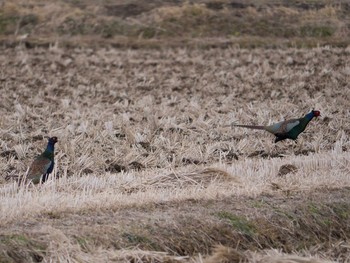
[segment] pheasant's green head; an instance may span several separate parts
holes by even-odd
[[[54,148],[55,142],[56,144],[58,140],[57,137],[49,137],[48,140],[48,144],[46,150],[48,152],[52,153],[54,152]]]
[[[52,137],[48,138],[48,141],[49,143],[55,145],[53,144],[57,143],[58,140],[57,137],[53,136],[55,137]]]

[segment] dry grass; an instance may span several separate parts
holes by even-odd
[[[202,46],[209,47],[218,43],[207,43],[208,38],[222,38],[227,45],[239,45],[245,47],[272,47],[281,46],[314,47],[320,45],[330,45],[346,47],[349,43],[349,36],[348,3],[340,1],[310,1],[303,2],[295,1],[290,2],[262,1],[219,1],[199,0],[190,2],[184,0],[175,2],[152,0],[146,2],[142,1],[70,1],[30,1],[17,0],[9,2],[4,2],[0,7],[0,36],[7,36],[0,41],[7,45],[24,41],[28,46],[38,46],[51,44],[59,41],[61,45],[97,45],[106,45],[148,47],[175,46],[194,45],[193,38]],[[74,41],[78,37],[80,41]]]
[[[282,253],[275,250],[267,251],[263,253],[253,253],[251,252],[247,253],[243,253],[232,248],[227,247],[219,245],[214,248],[213,254],[202,261],[201,259],[199,262],[204,263],[219,263],[242,262],[270,263],[326,263],[332,261],[323,260],[318,258],[302,257],[297,256],[285,255]]]
[[[1,106],[0,131],[1,142],[0,159],[0,223],[3,229],[0,233],[0,247],[9,258],[40,258],[46,261],[101,262],[108,260],[119,262],[213,262],[218,258],[223,259],[236,257],[251,262],[310,262],[324,262],[319,260],[312,261],[309,256],[346,261],[348,241],[345,237],[347,233],[348,212],[346,208],[347,196],[335,197],[335,193],[324,193],[314,208],[304,196],[320,189],[329,191],[349,187],[350,142],[349,137],[349,50],[330,48],[271,50],[220,49],[202,50],[175,49],[149,50],[83,49],[26,49],[19,46],[15,49],[3,49],[0,55]],[[322,117],[311,122],[296,144],[290,141],[273,144],[273,137],[267,133],[230,127],[231,123],[266,124],[286,118],[301,116],[313,108],[320,109]],[[46,146],[45,135],[58,136],[55,173],[60,179],[52,178],[42,186],[17,188],[15,180],[25,172],[33,157]],[[260,201],[263,195],[271,196],[271,200],[290,200],[286,205],[280,204],[277,219],[273,208],[263,206]],[[294,211],[293,204],[299,194],[301,215],[292,215],[301,229],[295,228],[288,216]],[[266,224],[266,231],[253,232],[249,225],[257,223]],[[297,239],[299,231],[305,231],[312,236],[311,240]],[[195,202],[183,210],[172,210],[174,205]],[[101,224],[88,227],[90,220],[96,220],[102,213]],[[281,166],[297,168],[281,175]],[[226,246],[212,251],[212,246],[221,242]],[[283,247],[277,254],[265,249]],[[323,215],[318,205],[328,207]],[[106,222],[116,216],[120,222]],[[275,243],[281,235],[285,243]],[[12,252],[24,247],[23,254]],[[209,207],[210,202],[218,202],[218,206]],[[344,232],[331,232],[341,227]],[[229,205],[238,198],[236,206]],[[337,242],[333,247],[326,244]]]
[[[1,188],[1,224],[5,225],[20,219],[27,218],[44,213],[60,213],[66,211],[94,210],[95,208],[141,207],[148,204],[171,201],[212,199],[231,196],[233,194],[240,196],[255,197],[265,193],[275,194],[280,193],[288,195],[294,192],[311,191],[319,188],[331,186],[335,188],[350,186],[348,182],[349,171],[347,167],[349,163],[349,153],[343,153],[333,157],[328,154],[320,154],[309,156],[305,161],[303,157],[285,158],[284,162],[293,163],[299,167],[299,172],[283,178],[277,177],[281,160],[277,159],[267,160],[256,160],[248,159],[236,162],[233,166],[225,166],[225,179],[216,172],[207,174],[207,170],[181,173],[181,170],[189,171],[189,167],[178,169],[176,173],[166,175],[170,171],[163,169],[151,170],[140,172],[129,172],[125,174],[84,175],[82,177],[78,174],[68,177],[64,176],[58,180],[51,180],[43,186],[17,189],[16,183],[6,185]],[[236,175],[240,182],[238,183],[232,175]]]

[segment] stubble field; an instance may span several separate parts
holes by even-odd
[[[58,47],[29,49],[19,46],[13,49],[2,49],[0,55],[0,101],[0,170],[0,262],[258,262],[350,262],[350,138],[350,86],[350,48],[278,49],[193,49],[185,48],[135,49],[62,49]],[[312,120],[297,142],[285,141],[274,144],[272,136],[266,132],[232,128],[231,123],[252,124],[267,124],[289,118],[300,117],[312,109],[320,110],[322,117]],[[15,180],[24,173],[34,157],[46,147],[46,135],[58,137],[54,175],[46,184],[35,187],[17,187]]]

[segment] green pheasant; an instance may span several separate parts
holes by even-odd
[[[36,157],[30,167],[26,177],[27,181],[31,181],[33,184],[37,184],[41,182],[43,183],[47,180],[50,173],[52,173],[54,165],[54,146],[57,141],[58,141],[57,137],[50,137],[52,138],[48,138],[48,143],[46,149],[43,153]]]
[[[253,129],[265,130],[275,135],[276,136],[275,141],[275,143],[287,139],[296,140],[299,135],[299,134],[303,132],[310,121],[315,117],[319,117],[320,115],[320,111],[316,110],[312,110],[312,111],[305,115],[304,117],[296,119],[292,119],[283,121],[267,126],[244,125],[233,125],[237,127],[242,127],[246,128]]]

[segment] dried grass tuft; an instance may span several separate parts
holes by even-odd
[[[277,176],[283,176],[290,173],[295,173],[299,170],[298,169],[295,165],[289,164],[285,164],[283,165],[279,168],[279,170]]]
[[[242,252],[238,251],[238,250],[221,245],[217,245],[213,250],[212,254],[204,259],[197,262],[206,263],[241,263],[245,262],[264,263],[329,263],[332,261],[324,260],[319,258],[313,257],[305,257],[294,255],[287,255],[275,250],[267,250],[260,252],[249,252],[251,251]]]
[[[248,262],[248,260],[247,256],[243,253],[238,251],[238,250],[221,245],[216,245],[213,249],[212,255],[208,256],[201,262],[206,263],[233,263]]]
[[[150,185],[159,188],[179,187],[180,188],[193,185],[194,186],[206,187],[212,183],[218,183],[228,181],[234,181],[235,183],[239,183],[239,179],[237,177],[233,177],[230,173],[222,169],[216,168],[206,168],[198,170],[192,172],[183,174],[181,173],[172,173],[165,175],[163,175],[153,178],[148,182],[146,182],[146,185]]]

